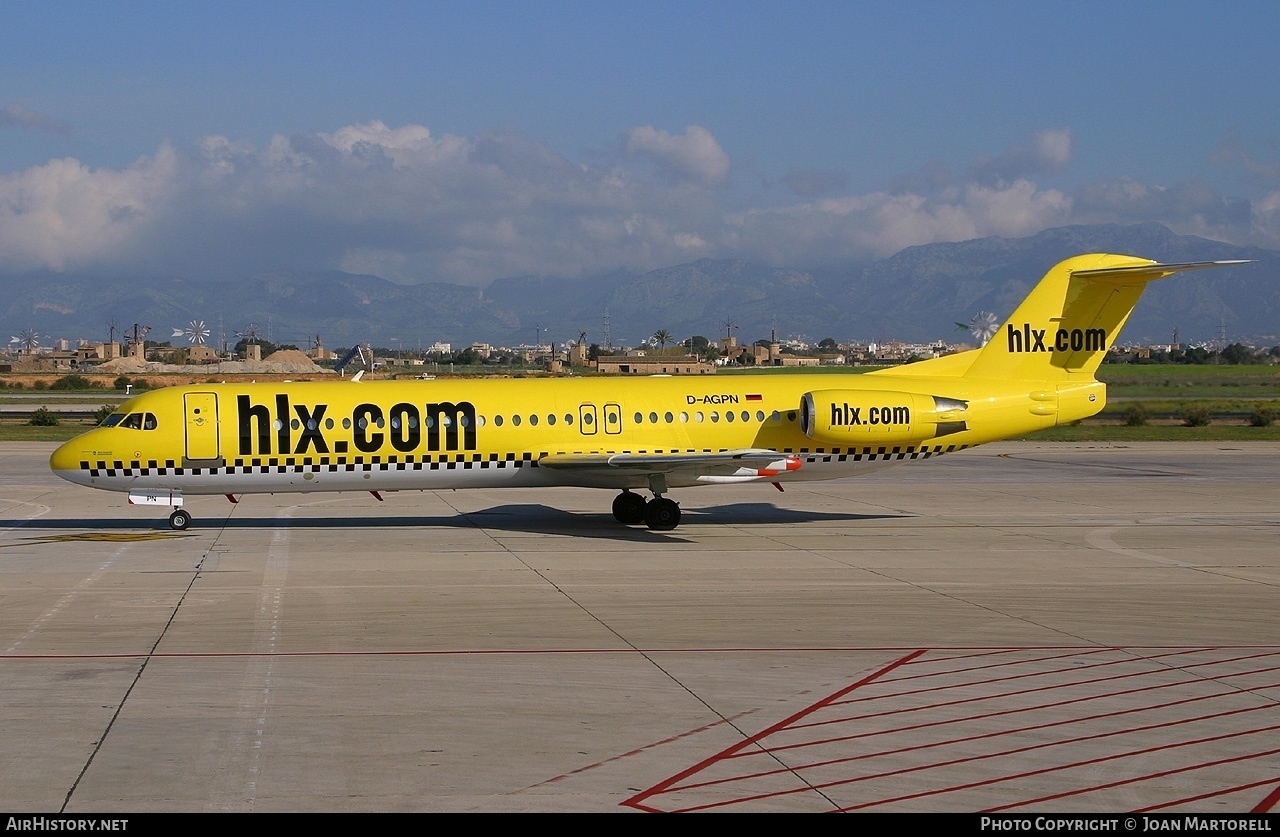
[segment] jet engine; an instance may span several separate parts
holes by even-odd
[[[823,390],[807,392],[802,398],[799,410],[800,427],[809,439],[828,445],[875,445],[915,443],[967,430],[964,413],[968,406],[967,401],[936,396],[887,391]]]

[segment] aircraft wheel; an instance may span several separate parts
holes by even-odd
[[[624,491],[613,500],[612,510],[614,517],[621,523],[625,525],[632,525],[646,522],[646,503],[643,497],[629,491]]]
[[[679,524],[681,517],[679,506],[672,500],[664,498],[655,498],[646,505],[645,512],[645,521],[650,529],[661,531],[673,530]]]
[[[193,519],[190,514],[182,509],[177,509],[169,517],[170,527],[175,530],[183,530],[187,529]]]

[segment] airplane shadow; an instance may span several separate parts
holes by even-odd
[[[311,517],[239,516],[196,518],[189,531],[172,533],[191,535],[210,529],[248,530],[287,527],[293,529],[364,529],[427,528],[482,529],[527,534],[539,534],[594,538],[637,543],[689,543],[677,530],[670,532],[653,531],[643,526],[622,526],[608,513],[578,513],[538,504],[508,504],[450,516],[425,516],[393,515],[370,517],[322,516]],[[724,524],[740,526],[814,523],[826,521],[856,521],[900,518],[906,515],[838,513],[788,509],[765,503],[740,503],[683,510],[683,524]],[[171,532],[166,515],[151,521],[73,518],[52,520],[46,519],[0,520],[0,528],[20,532],[24,530],[66,530],[112,532],[145,530]]]
[[[763,524],[795,524],[831,521],[861,521],[905,518],[910,516],[902,514],[860,514],[845,512],[825,512],[779,507],[771,503],[737,503],[691,509],[683,509],[685,522],[691,522],[696,518],[701,522],[740,525]]]

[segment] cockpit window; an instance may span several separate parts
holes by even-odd
[[[118,425],[125,417],[125,415],[121,413],[113,413],[104,418],[100,425],[103,427],[110,427]]]
[[[126,416],[118,422],[119,426],[131,429],[152,430],[156,429],[157,425],[156,417],[150,413],[133,413]]]

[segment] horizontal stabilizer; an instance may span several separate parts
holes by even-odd
[[[1072,271],[1072,275],[1080,278],[1104,279],[1111,277],[1149,281],[1182,271],[1247,264],[1254,260],[1219,260],[1215,261],[1162,264],[1158,263],[1077,270]]]

